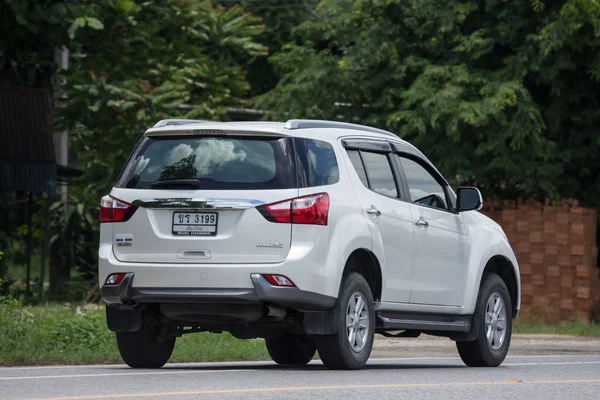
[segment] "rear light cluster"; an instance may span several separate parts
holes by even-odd
[[[136,206],[115,198],[109,195],[102,197],[100,207],[100,223],[113,222],[123,222],[128,221],[138,208]]]
[[[330,201],[327,193],[319,193],[286,200],[257,207],[257,208],[265,218],[271,222],[280,223],[306,224],[319,225],[327,225],[328,221],[328,214]]]

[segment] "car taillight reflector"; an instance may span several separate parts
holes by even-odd
[[[109,275],[106,280],[105,283],[107,285],[117,285],[122,281],[126,274],[124,273],[114,273],[110,275]]]
[[[295,287],[295,285],[290,279],[285,276],[281,275],[267,274],[263,275],[268,282],[272,285],[274,286]]]
[[[133,205],[108,195],[103,197],[102,196],[100,207],[100,223],[113,222],[123,222],[130,219],[137,209],[137,206],[133,206]]]
[[[327,225],[328,219],[328,214],[330,201],[327,193],[318,193],[261,206],[257,208],[266,219],[272,222],[281,223],[307,224],[320,225]]]

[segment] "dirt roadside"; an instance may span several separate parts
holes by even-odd
[[[584,355],[600,355],[600,337],[585,337],[554,335],[513,335],[509,355]],[[418,338],[385,338],[377,335],[371,357],[380,358],[425,357],[457,356],[455,344],[448,339],[423,335]]]

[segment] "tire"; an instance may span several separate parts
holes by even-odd
[[[136,332],[116,332],[116,339],[118,348],[123,361],[132,368],[160,368],[168,361],[173,351],[176,339],[174,338],[165,338],[160,342],[156,336],[151,334],[151,330],[147,327],[142,326],[142,329]]]
[[[366,363],[369,358],[373,345],[375,329],[375,317],[373,297],[369,285],[361,274],[351,272],[342,283],[342,288],[338,297],[333,315],[337,329],[336,334],[316,336],[316,341],[318,352],[323,363],[328,369],[345,370],[352,370],[361,369]],[[357,304],[360,308],[359,297],[364,301],[361,315],[357,318],[355,312]],[[347,327],[347,320],[357,325]],[[354,329],[354,335],[351,339],[352,329]],[[353,344],[349,343],[353,338]]]
[[[273,361],[281,365],[304,365],[311,361],[316,352],[316,345],[314,339],[304,336],[300,336],[289,334],[285,334],[282,337],[270,338],[265,339],[265,343],[268,351]]]
[[[512,306],[509,292],[503,280],[497,274],[484,274],[480,288],[473,321],[474,327],[479,332],[477,338],[473,341],[456,343],[458,352],[465,365],[472,367],[497,367],[504,361],[509,349],[512,331]],[[496,307],[499,312],[493,312]],[[505,329],[495,329],[501,327]]]

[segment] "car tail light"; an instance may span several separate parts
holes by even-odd
[[[266,277],[265,278],[271,285],[276,286],[295,287],[295,285],[290,279],[285,276],[281,275],[266,274],[262,276]]]
[[[109,275],[106,280],[105,283],[107,285],[117,285],[122,281],[126,274],[124,273],[114,273],[110,275]]]
[[[320,225],[327,225],[328,219],[328,214],[330,201],[327,193],[319,193],[286,200],[257,207],[257,208],[266,219],[272,222],[281,223],[307,224]]]
[[[268,214],[262,213],[266,218],[272,222],[287,223],[291,223],[291,208],[292,200],[287,200],[282,202],[274,203],[270,204],[262,207],[266,210]]]
[[[133,205],[108,195],[103,197],[102,196],[100,207],[100,223],[113,222],[123,222],[128,221],[137,209],[137,206],[133,206]]]

